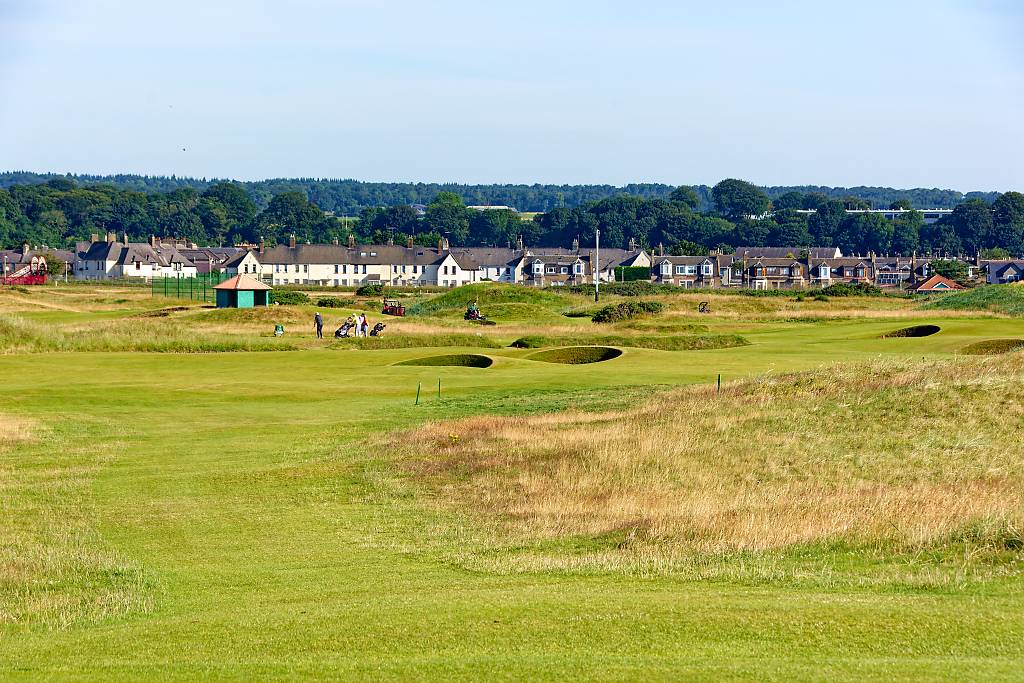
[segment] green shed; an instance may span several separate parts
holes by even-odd
[[[214,286],[216,293],[216,304],[218,308],[248,308],[258,306],[267,306],[269,302],[269,293],[271,287],[247,275],[240,274]]]

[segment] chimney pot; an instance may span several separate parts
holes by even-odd
[[[289,240],[289,248],[291,249],[295,249],[296,245],[296,236],[294,233],[290,235]]]
[[[93,233],[90,236],[92,244],[93,243],[98,242],[98,233]]]
[[[411,235],[407,239],[407,248],[412,249],[414,246],[414,239]]]
[[[349,233],[347,241],[347,245],[349,249],[354,249],[356,245],[355,238],[354,234]]]

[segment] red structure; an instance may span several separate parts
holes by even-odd
[[[39,257],[33,257],[30,263],[22,266],[18,269],[9,274],[4,273],[0,275],[0,285],[42,285],[46,282],[48,270],[45,258]]]

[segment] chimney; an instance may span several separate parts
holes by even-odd
[[[128,235],[126,231],[124,232],[123,233],[123,243],[126,247],[129,243]]]
[[[338,238],[333,238],[331,243],[336,246],[339,245],[339,241]]]
[[[347,239],[347,246],[349,249],[353,249],[356,247],[356,243],[354,234],[350,233]]]
[[[30,251],[30,245],[27,243],[23,243],[22,248],[22,253],[23,255],[27,255]]]
[[[574,238],[573,242],[572,243],[572,247],[573,251],[578,253],[579,252],[579,248],[580,246],[578,238]]]
[[[94,243],[98,242],[98,233],[92,233],[90,237],[91,238],[91,242]]]
[[[155,248],[157,245],[157,238],[153,235],[151,235],[149,240],[150,246]]]
[[[116,234],[113,232],[108,231],[106,234],[106,240],[107,242],[112,244],[112,243],[116,242]]]
[[[263,254],[265,249],[265,241],[264,237],[261,236],[259,240],[259,244],[258,251],[259,254]]]
[[[449,242],[447,238],[441,237],[438,242],[438,251],[440,252],[449,250]]]
[[[393,246],[394,244],[394,238],[393,236],[389,236],[387,243],[389,246]]]
[[[631,237],[628,244],[628,249],[631,253],[632,252],[636,250],[636,242],[635,238]]]
[[[659,256],[664,256],[664,247],[663,243],[659,243],[659,247],[658,248],[659,252]]]
[[[295,249],[296,245],[296,236],[293,232],[289,238],[289,248],[291,249]]]
[[[414,248],[414,237],[410,236],[407,239],[407,248],[410,249]]]

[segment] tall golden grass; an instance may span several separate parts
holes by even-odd
[[[904,550],[928,548],[971,530],[995,543],[1019,544],[1024,528],[1024,401],[1020,400],[1024,353],[992,359],[963,359],[931,363],[902,361],[831,367],[814,372],[757,379],[726,385],[721,394],[706,386],[673,390],[625,412],[570,412],[533,417],[480,417],[424,425],[403,442],[422,444],[425,452],[410,463],[411,470],[435,486],[444,505],[460,506],[508,538],[547,539],[611,536],[654,563],[669,563],[677,555],[772,551],[799,544],[836,542],[881,545]]]

